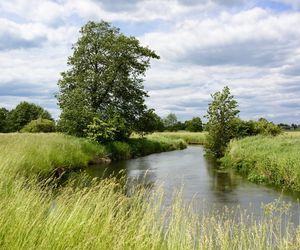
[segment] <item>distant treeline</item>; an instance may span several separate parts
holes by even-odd
[[[200,117],[194,117],[190,120],[187,120],[183,122],[177,120],[177,118],[175,114],[173,113],[171,113],[166,116],[167,117],[161,118],[161,123],[160,130],[163,131],[175,131],[184,130],[192,132],[201,132],[204,130],[204,126]]]
[[[49,112],[40,106],[35,104],[23,101],[18,104],[15,108],[9,111],[5,108],[0,108],[0,133],[19,132],[55,132],[55,123]]]
[[[8,110],[5,108],[0,108],[0,133],[15,132],[53,132],[57,130],[64,132],[62,128],[55,127],[55,123],[49,112],[42,107],[41,106],[23,101],[18,104],[14,109]],[[201,132],[206,130],[206,124],[203,123],[201,117],[193,117],[192,119],[184,121],[179,121],[175,113],[171,113],[162,118],[157,115],[153,111],[153,117],[149,117],[147,121],[144,122],[148,124],[148,130],[143,132],[148,133],[158,131],[160,132],[167,131],[173,132],[180,131]],[[256,124],[262,124],[262,122],[267,123],[263,117],[259,119],[260,123],[255,121],[245,121],[237,118],[235,122],[237,132],[242,138],[245,132],[245,135],[251,135],[256,134],[259,126]],[[294,124],[287,124],[281,123],[276,126],[284,130],[300,130],[300,125]],[[33,129],[31,127],[39,127]],[[42,123],[45,126],[41,126]]]
[[[279,123],[278,125],[281,129],[286,130],[300,130],[300,124],[295,124],[293,123],[289,125],[290,124]]]

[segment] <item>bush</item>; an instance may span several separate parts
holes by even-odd
[[[47,133],[51,132],[55,132],[55,123],[51,120],[45,119],[39,118],[41,119],[33,120],[27,124],[24,128],[22,128],[20,132],[38,133],[41,132]]]
[[[238,118],[234,120],[234,128],[235,138],[242,138],[248,136],[252,136],[260,134],[265,135],[270,135],[275,136],[281,133],[282,131],[280,127],[270,122],[263,118],[260,118],[259,121],[251,121],[253,120],[245,121],[242,120]]]
[[[282,131],[280,127],[271,122],[270,122],[263,118],[260,118],[258,122],[256,124],[256,128],[257,134],[270,135],[275,136],[281,133]]]

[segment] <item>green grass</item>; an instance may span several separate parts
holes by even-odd
[[[107,152],[103,146],[94,144],[88,141],[81,139],[61,134],[49,133],[44,134],[42,133],[37,134],[29,133],[13,133],[9,134],[0,134],[0,163],[2,161],[1,172],[7,172],[7,175],[23,174],[29,176],[38,174],[42,176],[48,176],[56,167],[62,167],[66,169],[76,168],[82,166],[86,166],[91,159],[96,155],[103,155]]]
[[[139,249],[171,249],[275,249],[300,249],[300,228],[295,229],[288,223],[282,228],[281,217],[274,216],[274,212],[282,214],[287,212],[289,206],[274,203],[267,206],[263,217],[258,221],[243,212],[235,212],[226,210],[223,212],[213,211],[209,214],[196,214],[193,210],[191,205],[183,204],[180,194],[176,195],[171,206],[166,208],[163,202],[164,195],[161,189],[150,190],[138,187],[130,196],[126,195],[127,186],[113,178],[98,181],[87,179],[79,173],[62,186],[51,189],[52,182],[39,182],[33,173],[49,172],[57,163],[70,166],[86,164],[94,154],[106,154],[110,150],[110,154],[120,155],[127,157],[129,152],[133,155],[144,154],[163,149],[167,150],[186,145],[180,140],[176,141],[166,138],[148,140],[140,139],[131,140],[128,144],[114,142],[115,151],[89,142],[84,140],[59,134],[0,134],[0,226],[0,249]]]
[[[87,187],[70,184],[54,192],[50,189],[41,188],[35,181],[26,181],[19,179],[9,181],[0,176],[0,249],[129,249],[159,249],[181,250],[188,249],[300,249],[300,237],[299,230],[294,230],[290,223],[283,228],[278,217],[274,217],[273,212],[279,208],[284,214],[286,210],[285,206],[279,206],[269,205],[264,217],[259,221],[241,212],[240,214],[227,211],[221,213],[213,212],[207,215],[198,215],[192,211],[191,206],[183,205],[179,195],[175,197],[171,207],[167,209],[162,206],[163,194],[160,190],[151,192],[144,189],[136,189],[135,193],[129,197],[124,195],[126,187],[122,187],[113,179],[106,179]]]
[[[162,137],[169,139],[181,139],[185,141],[186,143],[191,144],[198,144],[205,145],[206,143],[206,139],[207,133],[205,132],[188,132],[184,131],[182,132],[178,131],[180,132],[159,132],[148,135],[147,138],[164,138]]]
[[[0,134],[0,162],[4,163],[0,170],[10,175],[22,174],[26,176],[39,175],[43,177],[48,177],[54,169],[59,168],[66,170],[87,166],[90,160],[96,156],[101,157],[109,157],[114,160],[127,159],[144,155],[166,151],[185,148],[186,144],[181,140],[167,140],[163,138],[149,139],[131,139],[127,142],[113,142],[107,145],[102,145],[83,139],[56,133],[41,133],[37,134],[31,133],[12,133],[10,134]]]
[[[249,137],[239,140],[234,140],[229,144],[228,149],[222,161],[224,165],[235,168],[238,172],[247,177],[250,181],[275,185],[284,189],[300,191],[300,132],[293,132],[291,133],[287,132],[275,137],[267,137],[261,136]]]

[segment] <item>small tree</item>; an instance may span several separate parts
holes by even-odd
[[[212,95],[213,100],[209,105],[207,113],[208,123],[207,122],[209,136],[208,134],[209,141],[208,146],[212,153],[217,157],[221,157],[224,153],[227,145],[229,141],[233,138],[235,133],[235,129],[234,122],[239,112],[238,107],[237,101],[233,99],[233,95],[231,95],[229,87],[225,86],[222,92],[217,92]]]
[[[186,122],[186,130],[190,131],[191,132],[199,132],[203,131],[202,121],[200,117],[193,117],[191,120],[187,121]]]

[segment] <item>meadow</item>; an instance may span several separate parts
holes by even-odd
[[[180,139],[184,140],[187,144],[195,144],[204,145],[206,144],[206,140],[207,132],[191,132],[183,131],[180,131],[176,132],[159,132],[153,133],[147,136],[147,138],[154,139],[163,137],[169,139]]]
[[[249,180],[258,183],[264,183],[274,185],[284,189],[298,191],[300,191],[300,132],[286,132],[276,137],[270,136],[262,136],[260,135],[231,141],[226,152],[225,156],[222,160],[223,165],[229,167],[236,169],[240,174],[244,176]]]

